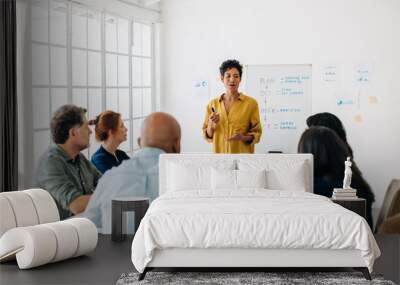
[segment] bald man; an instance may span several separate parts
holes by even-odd
[[[90,200],[85,212],[81,215],[90,219],[95,223],[100,233],[108,234],[111,233],[111,202],[113,198],[130,197],[134,196],[145,197],[149,197],[151,201],[158,197],[159,185],[158,187],[159,172],[158,165],[159,159],[159,155],[163,153],[179,153],[181,135],[180,126],[174,117],[168,114],[160,112],[155,112],[146,117],[142,124],[141,135],[138,139],[138,143],[141,148],[129,160],[125,160],[120,166],[113,168],[105,173],[99,181],[95,191]]]

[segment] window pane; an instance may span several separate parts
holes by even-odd
[[[127,129],[127,140],[120,144],[119,148],[125,152],[130,151],[130,142],[132,135],[130,127],[130,123],[129,120],[124,120],[124,124]]]
[[[68,95],[67,88],[52,88],[51,91],[51,108],[52,114],[60,107],[68,103]]]
[[[106,85],[111,87],[112,86],[117,86],[117,74],[118,70],[117,65],[117,55],[111,54],[106,54]]]
[[[31,18],[32,27],[31,25],[32,39],[35,41],[48,42],[48,1],[46,0],[35,0],[37,1],[32,1],[31,11],[31,15],[32,19]]]
[[[79,50],[75,49],[72,49],[72,85],[77,86],[85,86],[87,83],[87,55],[86,51]]]
[[[35,85],[49,85],[49,51],[48,46],[39,45],[35,44],[32,44],[32,84]]]
[[[119,107],[118,109],[121,114],[123,119],[129,119],[129,108],[130,104],[129,99],[129,89],[125,89],[119,89],[119,101],[118,103]]]
[[[50,39],[51,43],[57,44],[66,45],[66,17],[67,7],[66,3],[60,1],[54,0],[49,3],[51,3],[50,16]]]
[[[152,52],[151,45],[151,26],[149,25],[143,25],[142,28],[142,37],[143,35],[142,42],[143,42],[142,49],[143,49],[142,52],[143,56],[151,56],[151,50]]]
[[[137,139],[140,135],[141,129],[142,119],[136,119],[138,120],[133,120],[133,133],[131,137],[132,137],[133,141],[133,148],[138,150],[139,146],[137,142]]]
[[[87,16],[86,18],[87,10],[84,8],[73,5],[72,8],[72,46],[77,47],[86,48],[87,46]]]
[[[33,125],[35,129],[40,128],[49,128],[50,122],[50,113],[49,115],[50,106],[49,89],[47,88],[33,88],[32,91],[32,97],[33,104],[32,108],[33,116]]]
[[[101,144],[101,142],[99,142],[96,140],[95,133],[95,128],[94,126],[90,126],[92,132],[90,136],[90,144],[87,152],[88,152],[90,156],[94,154],[97,151]],[[93,118],[95,117],[91,118],[89,119],[95,119]]]
[[[88,85],[91,86],[101,86],[102,71],[101,68],[101,53],[97,52],[90,52],[89,50],[88,55],[88,69],[89,67],[88,74]]]
[[[34,146],[34,163],[35,169],[38,164],[39,160],[39,159],[48,148],[50,145],[51,140],[50,137],[50,133],[49,129],[44,131],[38,131],[34,132],[34,136],[33,140]]]
[[[67,63],[66,48],[52,47],[51,48],[51,84],[54,85],[66,85],[67,83]]]
[[[99,88],[89,88],[88,91],[88,105],[89,103],[88,110],[88,118],[92,119],[94,118],[101,113],[102,109],[102,102],[101,89]]]
[[[101,17],[100,13],[94,11],[88,10],[88,48],[98,50],[102,49],[101,48]]]
[[[72,103],[80,107],[87,109],[87,90],[84,88],[74,88],[72,91]]]
[[[142,86],[142,62],[141,58],[133,57],[132,60],[132,86]]]
[[[105,34],[106,42],[106,49],[107,51],[116,52],[117,50],[117,32],[116,17],[115,17],[107,15],[105,17],[105,28],[106,36]]]
[[[142,115],[142,89],[137,88],[133,88],[135,89],[132,89],[132,117],[141,117]]]
[[[118,56],[118,86],[123,87],[129,87],[129,57],[127,56]]]
[[[143,70],[142,68],[143,83],[142,81],[143,86],[151,86],[151,80],[152,76],[151,69],[151,59],[142,59],[142,64]]]
[[[118,112],[118,91],[116,88],[110,89],[110,88],[106,90],[106,108],[107,110],[111,110],[117,112]]]
[[[152,101],[151,92],[151,88],[147,88],[143,89],[143,116],[146,116],[152,112]]]
[[[122,53],[128,54],[129,48],[129,22],[128,20],[119,18],[118,21],[118,50],[121,54]]]
[[[141,55],[142,53],[142,25],[138,23],[134,22],[133,25],[133,29],[132,34],[133,32],[132,39],[132,54],[135,55]]]

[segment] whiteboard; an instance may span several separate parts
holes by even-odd
[[[281,151],[285,153],[297,153],[297,146],[301,135],[306,127],[306,120],[311,113],[312,64],[293,64],[281,65],[277,64],[275,65],[249,65],[245,66],[245,83],[246,95],[250,96],[257,100],[260,112],[260,117],[263,129],[263,133],[260,141],[256,148],[256,153],[265,153],[269,151]]]

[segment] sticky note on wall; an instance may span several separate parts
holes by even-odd
[[[354,121],[357,123],[362,123],[363,122],[363,118],[361,114],[356,115],[354,117]]]
[[[378,102],[378,98],[375,96],[369,96],[368,99],[368,103],[371,104],[377,104]]]

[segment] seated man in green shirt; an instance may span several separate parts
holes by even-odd
[[[54,144],[43,155],[40,160],[35,178],[37,186],[46,190],[52,195],[58,207],[61,220],[80,213],[84,211],[101,175],[99,171],[91,164],[81,152],[89,146],[89,140],[91,132],[85,114],[87,110],[73,105],[64,105],[57,110],[54,114],[50,125],[52,137]]]

